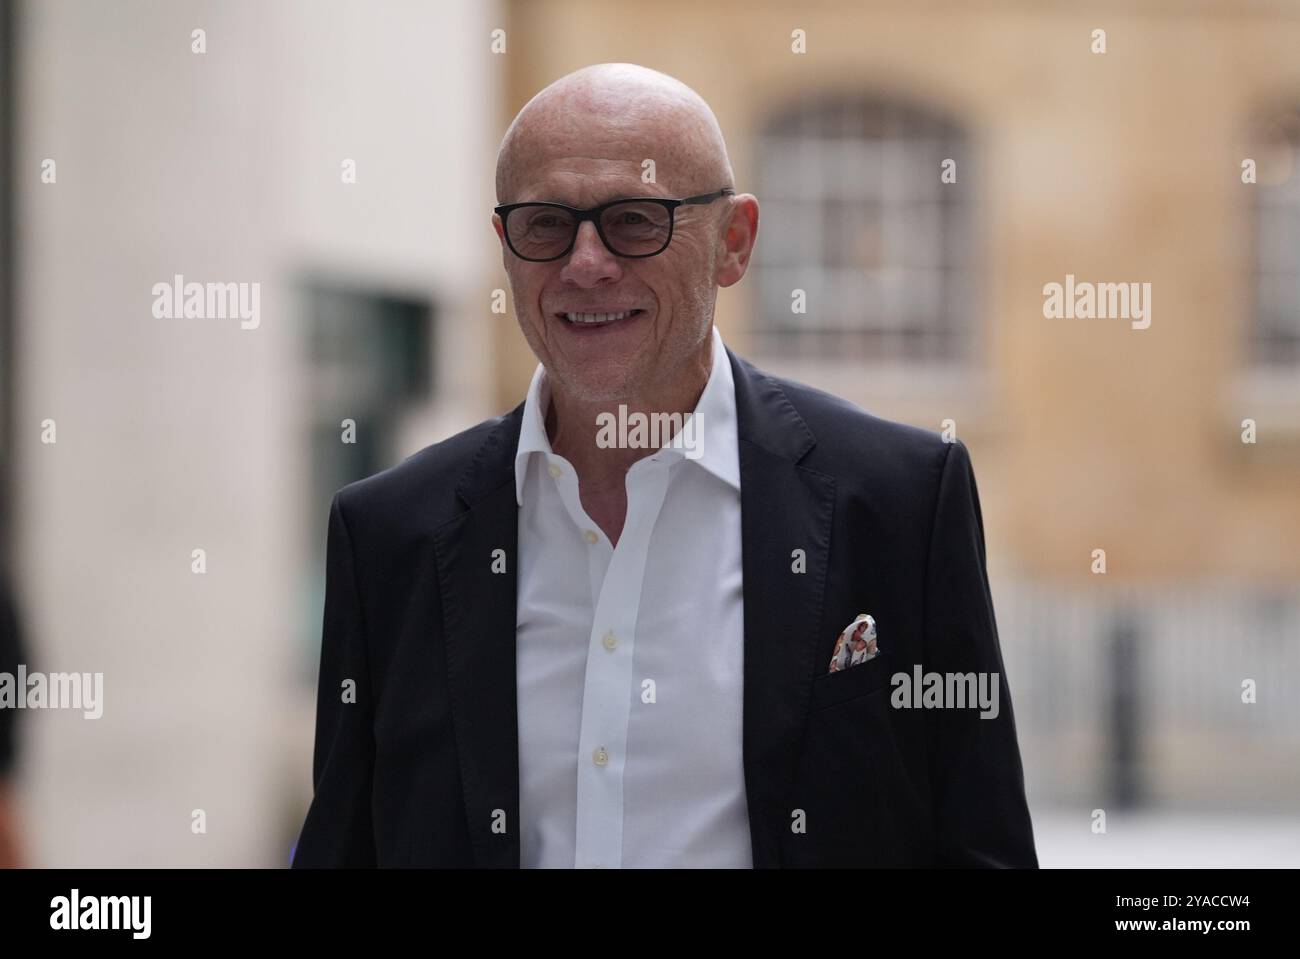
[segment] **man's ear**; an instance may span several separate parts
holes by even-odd
[[[757,198],[751,194],[740,194],[730,198],[730,208],[722,231],[723,255],[715,274],[715,281],[719,287],[728,287],[738,282],[745,275],[757,236],[759,213]]]
[[[501,257],[503,269],[509,270],[509,248],[504,233],[503,224],[499,215],[494,212],[491,217],[491,223],[499,239],[501,250]]]

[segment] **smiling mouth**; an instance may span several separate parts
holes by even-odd
[[[573,327],[592,328],[607,326],[622,320],[634,318],[645,313],[643,309],[636,309],[614,312],[574,313],[560,313],[555,315]]]

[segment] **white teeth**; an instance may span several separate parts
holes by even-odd
[[[592,324],[603,323],[626,318],[633,311],[624,311],[616,313],[566,313],[565,315],[568,321],[574,323]]]

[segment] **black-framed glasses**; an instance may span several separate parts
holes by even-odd
[[[725,187],[715,192],[679,199],[647,197],[617,199],[587,210],[581,210],[555,202],[532,202],[498,205],[493,209],[501,219],[506,240],[512,252],[521,259],[534,262],[545,262],[562,258],[572,251],[581,222],[592,220],[603,243],[610,252],[620,257],[641,258],[658,255],[668,247],[672,237],[676,209],[683,205],[704,205],[735,192],[733,188]]]

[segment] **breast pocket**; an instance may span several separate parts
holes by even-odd
[[[888,651],[882,651],[866,662],[836,672],[823,674],[814,679],[811,706],[814,711],[830,707],[871,693],[888,686],[890,676]]]

